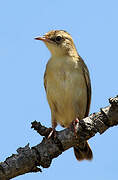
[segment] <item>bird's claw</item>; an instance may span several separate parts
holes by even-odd
[[[56,130],[54,129],[52,129],[48,136],[48,140],[49,139],[53,136],[55,139],[56,135]]]
[[[77,123],[79,123],[79,119],[77,117],[72,123],[74,130],[74,134],[77,139]]]

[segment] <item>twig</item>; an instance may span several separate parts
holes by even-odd
[[[7,180],[20,175],[23,174],[31,172],[37,172],[41,171],[40,167],[47,168],[51,165],[52,160],[57,157],[63,152],[68,149],[78,144],[79,144],[80,148],[82,147],[84,141],[88,140],[92,137],[98,132],[101,134],[103,133],[109,128],[113,126],[118,124],[118,96],[114,97],[116,98],[111,98],[109,99],[110,105],[104,108],[101,108],[100,112],[94,113],[90,115],[90,116],[79,121],[79,124],[77,124],[77,137],[76,139],[73,130],[69,129],[68,128],[61,131],[56,132],[56,138],[53,138],[47,139],[47,137],[51,129],[52,128],[46,128],[36,121],[32,122],[32,128],[38,132],[41,136],[45,136],[40,144],[30,148],[29,144],[22,148],[17,149],[17,154],[12,154],[12,156],[8,157],[5,161],[0,163],[0,180]]]

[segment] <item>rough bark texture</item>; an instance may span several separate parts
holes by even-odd
[[[37,172],[41,171],[40,167],[47,168],[51,165],[51,163],[52,159],[58,157],[61,153],[70,148],[78,144],[82,147],[84,141],[89,139],[95,135],[98,131],[101,134],[105,132],[108,128],[118,124],[118,96],[114,98],[110,98],[109,101],[110,105],[104,108],[101,108],[99,112],[91,114],[90,116],[79,121],[77,125],[77,137],[76,139],[73,130],[73,126],[72,129],[65,129],[56,133],[56,137],[52,137],[48,140],[47,137],[51,129],[52,128],[47,128],[43,126],[38,122],[36,121],[32,122],[32,128],[38,132],[41,136],[45,136],[40,144],[30,148],[29,144],[22,148],[17,149],[17,154],[12,154],[12,156],[8,157],[5,161],[0,163],[0,180],[7,180],[17,176],[23,174],[30,172]]]

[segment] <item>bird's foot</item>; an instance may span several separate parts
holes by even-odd
[[[48,136],[48,139],[52,137],[52,135],[55,139],[56,135],[56,131],[55,128],[52,128],[52,129]]]
[[[79,123],[79,119],[77,117],[73,122],[72,120],[72,125],[74,130],[74,134],[77,139],[77,123]]]

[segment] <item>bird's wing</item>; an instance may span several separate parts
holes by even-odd
[[[82,65],[82,69],[86,84],[87,92],[87,103],[85,117],[87,117],[89,113],[90,106],[91,100],[91,83],[88,69],[82,58],[79,56],[79,60]]]
[[[44,82],[45,92],[46,90],[47,80],[46,76],[46,72],[45,70],[44,77]]]

